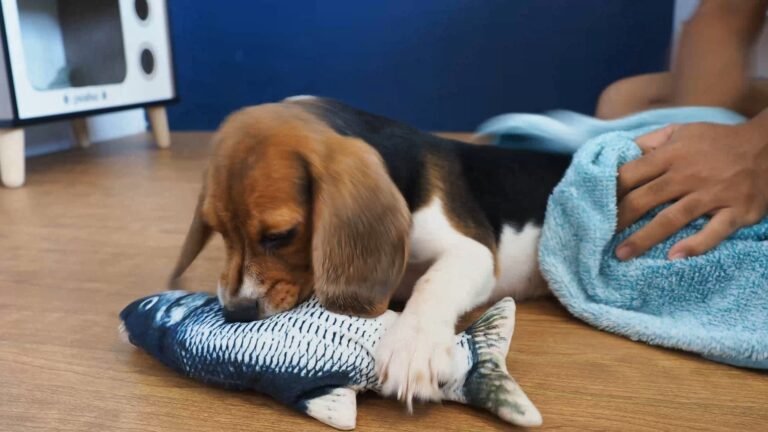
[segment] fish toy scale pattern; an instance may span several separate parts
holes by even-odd
[[[380,391],[374,358],[376,344],[399,314],[391,311],[372,319],[345,316],[326,311],[314,297],[293,310],[259,321],[240,323],[226,323],[217,299],[209,294],[170,291],[136,300],[121,311],[122,328],[131,342],[176,371],[204,383],[234,390],[251,390],[272,396],[276,400],[338,429],[354,429],[356,422],[356,394],[367,390]],[[506,369],[506,356],[514,327],[515,303],[510,299],[504,299],[492,307],[466,331],[457,336],[453,354],[454,364],[452,377],[441,377],[441,398],[488,410],[509,423],[530,426],[541,425],[541,415]]]

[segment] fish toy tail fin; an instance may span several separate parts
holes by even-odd
[[[308,415],[318,420],[323,423],[340,430],[351,430],[355,429],[357,412],[356,391],[350,388],[339,387],[327,393],[304,402],[303,410]]]
[[[467,404],[492,412],[502,419],[510,423],[523,426],[537,426],[542,424],[542,416],[515,380],[509,375],[506,364],[506,359],[515,325],[515,301],[510,298],[505,298],[495,304],[467,329],[466,333],[470,338],[475,358],[474,366],[468,373],[464,386],[464,396]]]

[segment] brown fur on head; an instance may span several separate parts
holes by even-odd
[[[213,231],[221,233],[226,245],[226,263],[219,281],[219,297],[226,311],[238,311],[243,319],[263,318],[291,308],[314,293],[325,307],[338,312],[366,316],[378,315],[384,311],[403,273],[408,250],[410,216],[405,201],[389,177],[378,153],[360,139],[341,136],[296,104],[282,103],[247,108],[232,115],[224,122],[214,138],[215,147],[195,214],[172,278],[179,278],[203,247]]]

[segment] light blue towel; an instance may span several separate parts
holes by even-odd
[[[510,115],[493,119],[482,126],[480,131],[534,138],[507,142],[529,146],[541,141],[551,151],[576,151],[573,162],[549,200],[539,251],[541,269],[553,292],[573,315],[599,328],[652,344],[694,352],[714,360],[744,367],[768,369],[768,220],[740,230],[711,252],[701,256],[673,262],[666,258],[668,250],[675,242],[700,230],[707,218],[698,219],[671,238],[642,256],[626,262],[617,261],[614,254],[615,247],[630,234],[649,221],[654,211],[620,234],[614,235],[617,220],[616,199],[617,168],[641,154],[633,139],[640,134],[667,124],[703,121],[731,124],[742,122],[742,117],[730,111],[711,108],[679,108],[649,111],[620,120],[606,122],[573,113],[560,112],[552,116]]]

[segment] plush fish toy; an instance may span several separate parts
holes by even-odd
[[[261,321],[227,323],[217,298],[209,294],[169,291],[134,301],[121,312],[122,328],[131,342],[176,371],[205,383],[235,390],[251,390],[266,394],[330,426],[344,430],[354,429],[356,422],[356,393],[368,390],[380,391],[373,354],[379,341],[399,314],[390,310],[373,320],[330,313],[314,297],[296,308]],[[515,302],[508,298],[498,302],[464,332],[456,336],[453,376],[443,378],[440,388],[444,400],[460,402],[490,411],[505,421],[516,425],[533,426],[542,424],[541,415],[520,387],[508,373],[505,361],[514,327]]]

